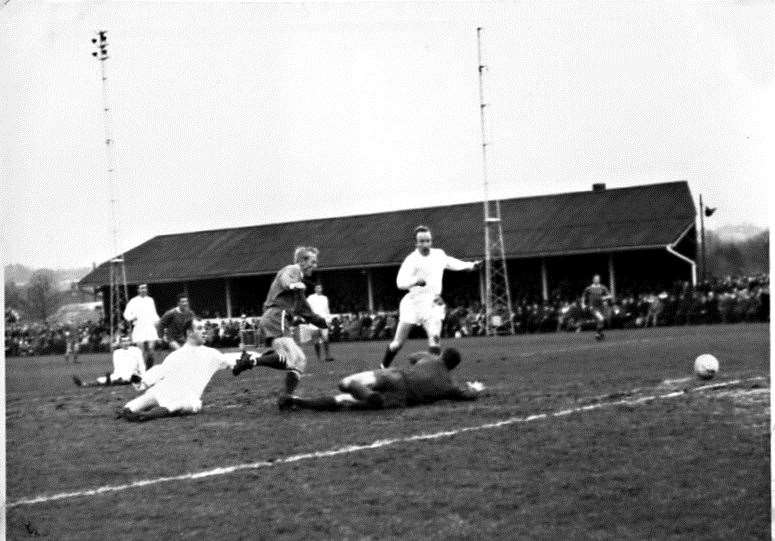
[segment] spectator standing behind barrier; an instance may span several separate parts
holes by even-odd
[[[184,293],[178,294],[178,302],[176,307],[165,312],[158,322],[157,327],[160,335],[165,337],[165,341],[168,343],[172,350],[177,350],[185,344],[187,339],[185,330],[188,322],[196,318],[196,315],[190,308],[188,296]]]

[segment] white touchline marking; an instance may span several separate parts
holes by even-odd
[[[362,451],[376,449],[402,443],[439,439],[463,433],[492,429],[519,423],[525,423],[555,417],[561,417],[576,413],[623,405],[634,405],[656,400],[673,398],[692,392],[728,387],[746,381],[765,380],[763,376],[716,383],[684,390],[635,398],[604,402],[546,413],[535,414],[523,417],[513,417],[495,422],[426,434],[420,434],[398,438],[378,440],[368,444],[347,446],[335,449],[298,454],[270,461],[261,461],[211,469],[194,473],[140,480],[129,483],[50,495],[44,495],[16,500],[5,505],[8,508],[95,495],[118,492],[134,488],[175,481],[194,480],[230,474],[239,471],[256,469],[297,462],[310,459],[330,457]]]

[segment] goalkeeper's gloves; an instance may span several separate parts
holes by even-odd
[[[478,381],[473,381],[475,382],[466,382],[466,384],[467,388],[471,391],[478,392],[482,392],[485,388],[484,384]]]

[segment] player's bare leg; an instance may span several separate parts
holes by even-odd
[[[596,320],[596,330],[595,339],[600,341],[604,339],[603,331],[605,318],[599,310],[594,310],[593,314]]]
[[[330,356],[329,341],[329,336],[328,329],[319,329],[320,337],[319,342],[315,343],[322,345],[325,355],[324,360],[327,362],[332,362],[334,359]],[[319,357],[318,355],[318,360],[320,360]]]
[[[375,408],[382,407],[382,395],[373,389],[377,384],[381,371],[368,371],[351,375],[341,380],[339,384],[339,389],[344,393],[352,395],[356,400],[361,401]]]
[[[321,361],[321,346],[322,338],[319,336],[315,338],[314,345],[314,350],[316,355],[316,359],[318,362]]]
[[[425,321],[423,325],[428,338],[428,351],[435,355],[441,355],[440,336],[442,325],[442,320]]]
[[[399,322],[396,331],[393,341],[388,346],[385,352],[381,366],[381,368],[388,368],[406,340],[410,332],[413,325],[412,324]]]
[[[143,357],[146,365],[146,370],[151,368],[154,365],[155,361],[153,350],[154,342],[143,342],[140,344],[143,353]]]
[[[286,370],[285,389],[278,401],[278,405],[281,410],[289,407],[289,400],[299,383],[306,364],[306,359],[303,352],[290,337],[278,337],[270,340],[267,345],[274,348],[269,350],[258,356],[243,352],[231,372],[236,376],[245,370],[258,366],[263,366],[275,369]]]
[[[367,371],[348,376],[340,381],[339,388],[343,393],[335,396],[325,395],[311,398],[287,397],[283,409],[290,409],[294,407],[324,411],[335,411],[346,407],[360,409],[379,409],[383,407],[383,396],[373,388],[377,385],[380,371]]]

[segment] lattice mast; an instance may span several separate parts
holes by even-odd
[[[484,98],[484,75],[487,69],[482,59],[482,28],[478,27],[477,32],[480,108],[480,117],[482,140],[482,157],[484,197],[483,204],[483,217],[485,252],[485,323],[487,335],[495,335],[498,328],[506,328],[510,334],[514,334],[513,308],[508,280],[499,200],[489,201],[487,149],[488,146],[486,116],[485,112],[487,105]]]
[[[107,178],[110,202],[111,236],[113,253],[118,254],[111,259],[109,265],[109,317],[111,345],[115,344],[117,332],[123,317],[122,311],[128,300],[128,293],[125,264],[123,254],[119,252],[119,226],[118,199],[115,175],[115,160],[114,141],[112,137],[112,119],[108,96],[108,83],[106,68],[106,62],[109,58],[108,52],[107,31],[101,30],[96,32],[96,36],[91,40],[97,49],[91,55],[100,62],[101,72],[105,138],[105,151],[107,167]]]

